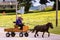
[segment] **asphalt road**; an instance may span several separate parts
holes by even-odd
[[[6,32],[4,32],[4,28],[0,28],[0,40],[60,40],[60,35],[54,34],[50,34],[50,37],[47,36],[47,34],[46,32],[43,39],[42,37],[42,33],[41,32],[37,33],[39,34],[39,36],[35,38],[34,35],[34,33],[29,32],[29,36],[27,37],[23,36],[25,37],[19,37],[19,32],[16,32],[16,36],[14,37],[6,37],[5,33],[6,35]]]

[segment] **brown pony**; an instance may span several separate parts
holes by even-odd
[[[50,27],[52,30],[53,28],[52,22],[51,24],[50,22],[44,25],[36,25],[32,31],[32,34],[35,30],[36,32],[34,36],[35,38],[37,34],[37,36],[39,36],[38,34],[39,30],[41,32],[43,32],[42,38],[43,37],[44,39],[44,33],[47,32],[48,34],[48,38],[50,36],[50,32],[48,31]]]

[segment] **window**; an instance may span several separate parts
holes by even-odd
[[[1,3],[3,0],[0,0]]]
[[[8,1],[18,1],[16,0],[5,0]]]

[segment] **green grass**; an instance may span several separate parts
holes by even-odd
[[[56,12],[54,11],[50,11],[46,12],[39,12],[35,13],[23,14],[22,16],[24,20],[22,21],[26,24],[24,25],[28,25],[29,27],[29,29],[33,29],[35,25],[36,25],[40,24],[38,25],[46,24],[48,22],[52,22],[54,27],[54,29],[51,29],[49,30],[51,33],[60,34],[60,24],[59,26],[60,22],[60,11],[57,13],[59,13],[58,16],[58,27],[56,27],[56,19],[55,21],[56,17],[55,19],[56,15]],[[14,27],[13,21],[15,21],[16,17],[16,16],[13,12],[12,14],[14,15],[4,15],[0,14],[0,27],[10,28]],[[20,15],[21,14],[17,15],[20,16]],[[8,14],[8,13],[7,12],[7,14]]]

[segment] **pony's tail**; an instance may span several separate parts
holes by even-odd
[[[35,29],[34,30],[33,28],[32,33],[34,33]]]
[[[36,25],[32,31],[32,34],[35,30],[36,31],[37,26]]]

